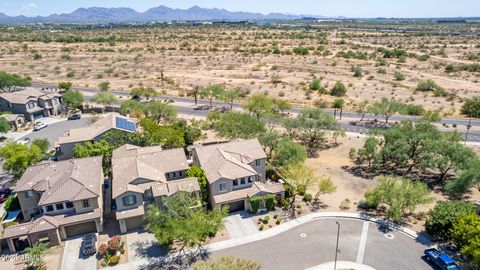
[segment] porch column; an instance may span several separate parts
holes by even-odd
[[[66,232],[64,226],[60,226],[58,230],[59,231],[60,239],[65,240],[67,237]]]
[[[121,233],[123,234],[127,232],[127,229],[125,220],[121,219],[119,220],[118,220]]]
[[[100,232],[104,231],[103,230],[103,225],[100,219],[96,219],[95,222],[97,231]]]
[[[7,239],[7,243],[9,248],[10,253],[12,253],[12,254],[16,252],[15,247],[13,243],[13,239],[12,238],[8,238],[10,239]]]

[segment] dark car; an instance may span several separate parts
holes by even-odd
[[[92,255],[96,253],[97,249],[96,245],[97,239],[96,235],[93,233],[88,234],[84,235],[83,240],[81,246],[83,255],[86,256]]]
[[[81,115],[79,114],[73,114],[69,116],[68,115],[68,120],[77,120],[81,119]]]
[[[11,189],[6,187],[0,187],[0,194],[4,194],[8,195],[11,194]]]

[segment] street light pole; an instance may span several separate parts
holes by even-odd
[[[335,253],[334,270],[338,269],[336,267],[337,261],[338,249],[339,237],[340,227],[340,223],[336,221],[337,227],[337,235]]]

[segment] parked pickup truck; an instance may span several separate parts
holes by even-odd
[[[437,267],[438,269],[445,270],[461,270],[457,265],[453,259],[446,254],[442,253],[436,249],[435,248],[431,248],[424,251],[425,256],[427,261],[431,263]]]

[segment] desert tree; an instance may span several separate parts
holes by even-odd
[[[202,89],[200,93],[201,96],[208,99],[210,103],[210,106],[214,107],[213,106],[213,99],[217,99],[221,97],[223,94],[225,90],[223,86],[220,84],[212,84]]]
[[[255,115],[256,119],[260,122],[261,117],[265,116],[273,111],[273,101],[269,96],[262,94],[256,94],[251,96],[245,104],[244,107],[248,112],[254,115]]]
[[[281,176],[283,177],[287,187],[291,195],[290,205],[289,206],[290,218],[294,219],[296,216],[296,198],[302,191],[306,190],[319,181],[319,178],[315,174],[315,172],[313,168],[306,166],[302,164],[295,164],[289,166],[285,168]]]

